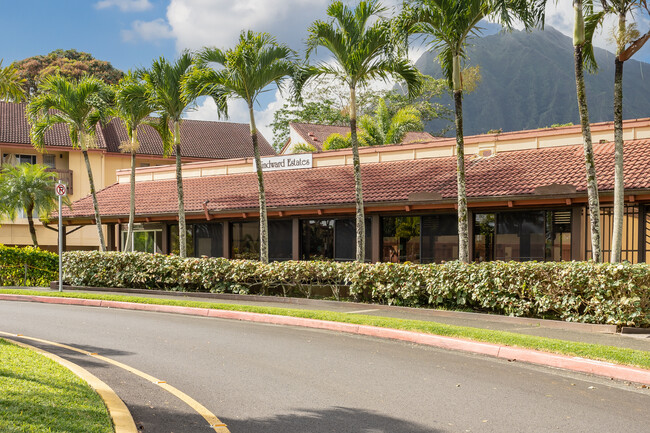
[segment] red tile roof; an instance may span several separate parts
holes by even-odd
[[[575,186],[578,195],[586,195],[586,179],[582,146],[564,146],[539,149],[502,152],[486,158],[466,158],[467,192],[469,200],[490,197],[532,198],[537,187],[555,184]],[[406,203],[411,193],[438,193],[444,201],[456,200],[456,157],[438,158],[366,164],[362,165],[363,190],[365,203]],[[354,185],[351,165],[264,173],[268,207],[273,208],[293,208],[327,206],[354,206]],[[252,173],[184,179],[185,207],[187,212],[202,213],[205,200],[210,211],[239,211],[258,208],[256,175]],[[136,190],[136,211],[139,215],[172,214],[177,212],[176,180],[138,182]],[[625,188],[631,190],[650,190],[650,140],[638,140],[625,143]],[[129,184],[115,184],[98,192],[101,214],[109,216],[123,216],[128,214],[129,198]],[[595,157],[600,191],[613,190],[614,164],[612,144],[597,144]],[[92,198],[87,197],[74,203],[73,211],[65,210],[65,217],[93,217]]]
[[[207,159],[224,159],[253,156],[252,144],[249,125],[242,123],[202,121],[185,119],[181,124],[181,152],[183,157]],[[0,143],[19,144],[32,147],[29,134],[30,127],[24,114],[25,104],[0,102]],[[111,153],[120,153],[119,145],[128,140],[126,130],[120,120],[113,119],[105,127],[98,127],[95,138],[97,147]],[[162,142],[156,131],[148,126],[140,126],[138,135],[141,145],[137,154],[157,156],[162,155]],[[46,146],[63,147],[72,147],[67,127],[63,125],[56,125],[46,133],[45,142]],[[263,136],[258,134],[261,156],[274,155],[275,151]]]
[[[345,136],[351,131],[349,126],[326,125],[320,124],[296,123],[291,122],[290,125],[305,141],[315,147],[318,151],[322,151],[322,146],[325,140],[331,135],[337,133]],[[426,132],[408,132],[400,144],[406,144],[418,142],[422,142],[435,141],[437,138]]]

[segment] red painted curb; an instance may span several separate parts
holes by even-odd
[[[75,298],[57,298],[41,296],[0,294],[0,300],[90,306],[121,309],[160,312],[220,318],[271,324],[313,328],[404,341],[446,349],[482,354],[503,359],[519,361],[608,377],[620,380],[650,385],[650,370],[631,367],[577,357],[573,357],[526,349],[421,333],[417,332],[313,319],[224,310],[216,310],[188,307],[81,299]]]

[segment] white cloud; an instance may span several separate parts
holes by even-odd
[[[125,41],[134,41],[141,40],[149,42],[156,42],[162,39],[167,39],[174,38],[174,35],[171,29],[164,19],[160,18],[152,21],[143,21],[137,20],[133,22],[130,30],[122,30],[122,39]]]
[[[154,6],[147,0],[101,0],[96,3],[95,6],[98,9],[104,9],[108,8],[115,7],[119,8],[122,12],[135,12],[144,11],[152,8]]]

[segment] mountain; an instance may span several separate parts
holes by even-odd
[[[527,129],[532,129],[571,122],[579,125],[574,72],[572,39],[549,26],[544,30],[503,32],[471,40],[467,50],[468,56],[467,66],[480,65],[482,80],[477,89],[464,97],[464,131],[466,135],[480,134],[492,129],[501,129],[505,132]],[[613,117],[614,54],[602,49],[594,49],[599,68],[596,74],[585,73],[590,122],[611,121]],[[624,119],[650,117],[650,64],[628,59],[624,67]],[[415,64],[423,73],[438,78],[443,77],[434,52],[425,52]],[[445,126],[434,121],[427,125],[426,131],[436,131]],[[453,108],[451,97],[445,97],[443,102]]]

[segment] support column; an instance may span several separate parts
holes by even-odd
[[[381,223],[380,216],[377,214],[371,216],[371,260],[373,263],[377,263],[381,261],[381,247],[382,243],[381,228]]]
[[[114,251],[116,250],[115,245],[115,225],[113,224],[108,224],[106,225],[107,229],[107,243],[106,245],[107,251]]]
[[[223,232],[222,241],[222,254],[224,258],[229,259],[231,258],[231,250],[230,245],[231,247],[230,225],[229,221],[224,221],[222,225]]]
[[[300,223],[298,218],[293,218],[292,221],[292,260],[300,260]]]
[[[170,239],[169,226],[167,223],[163,223],[162,226],[162,253],[166,255],[170,255],[170,247],[169,243]]]

